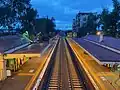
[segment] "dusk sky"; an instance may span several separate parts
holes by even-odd
[[[102,8],[105,8],[106,7],[110,9],[112,8],[112,0],[32,0],[31,2],[34,8],[36,8],[38,12],[40,17],[44,17],[48,15],[49,17],[53,17],[51,16],[55,17],[57,27],[56,25],[56,28],[63,29],[67,29],[71,28],[72,24],[72,21],[76,14],[77,13],[80,11],[81,12],[101,12]]]

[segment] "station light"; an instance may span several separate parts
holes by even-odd
[[[101,33],[99,30],[97,33],[98,37]]]

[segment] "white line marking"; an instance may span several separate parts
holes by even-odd
[[[120,54],[120,50],[115,49],[108,46],[107,46],[97,43],[96,42],[85,39],[84,40],[92,43],[102,47],[112,51],[117,53]]]
[[[85,49],[81,46],[74,40],[72,39],[75,43],[83,49],[83,51],[87,52],[89,56],[91,56],[95,61],[101,65],[103,65],[99,60],[90,53]]]
[[[57,45],[58,41],[58,39],[53,49],[52,48],[52,53],[51,51],[50,55],[47,60],[39,76],[35,84],[35,85],[32,90],[37,90],[42,78],[43,78],[44,75],[48,65],[50,61],[52,55]]]
[[[29,45],[31,43],[27,43],[27,44],[22,45],[9,50],[4,52],[5,53],[13,53],[15,51],[25,47]]]
[[[86,73],[94,86],[96,90],[99,90],[99,88],[95,82],[87,69],[85,68],[83,63],[81,62],[82,65]],[[75,53],[78,59],[79,59],[79,57],[76,52],[77,51],[74,51],[73,47],[72,49]],[[80,47],[82,47],[78,44],[73,40],[71,41],[73,41]],[[69,42],[68,38],[67,41]],[[71,46],[71,45],[70,44],[70,46]]]
[[[43,50],[41,53],[41,55],[45,53],[44,52],[52,45],[50,44],[48,44]]]
[[[32,69],[28,72],[33,73],[34,71],[34,69]]]
[[[101,76],[100,78],[104,81],[106,81],[105,77]]]

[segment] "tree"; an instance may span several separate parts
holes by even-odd
[[[37,34],[36,33],[36,38],[40,40],[39,41],[46,39],[49,39],[49,37],[53,37],[55,34],[55,27],[54,20],[56,19],[52,18],[50,20],[47,16],[47,18],[37,18],[35,21],[35,30]]]
[[[112,19],[111,18],[111,13],[107,10],[109,9],[104,8],[101,14],[100,21],[103,26],[103,30],[105,34],[109,34],[110,36],[110,28]]]
[[[14,25],[14,23],[16,19],[16,13],[13,9],[12,7],[11,0],[1,0],[0,3],[0,12],[1,10],[0,17],[0,25],[3,27],[7,27],[5,28],[11,29]]]
[[[20,18],[22,29],[23,34],[25,31],[28,31],[30,35],[33,34],[35,34],[35,30],[34,27],[37,14],[37,11],[32,8],[27,8],[25,13],[23,14],[25,15],[20,16]]]
[[[96,13],[90,13],[88,16],[87,22],[86,23],[86,27],[87,33],[91,33],[89,32],[93,33],[96,33],[96,28],[98,25],[97,21],[99,17]]]
[[[30,0],[0,0],[0,12],[1,10],[0,17],[0,24],[2,27],[6,27],[6,29],[13,30],[11,29],[15,28],[18,23],[22,26],[22,28],[23,34],[25,30],[29,30],[30,35],[33,31],[32,32],[33,28],[32,26],[34,26],[34,20],[37,18],[35,18],[37,14],[37,11],[32,8],[30,2]]]
[[[46,29],[48,30],[46,31],[48,34],[54,32],[55,31],[55,27],[54,20],[52,17],[51,19],[47,19],[46,23],[47,23],[46,27],[48,27]]]
[[[116,37],[117,31],[117,23],[119,22],[120,18],[119,13],[120,15],[120,2],[117,0],[112,0],[113,2],[113,6],[114,8],[112,12],[111,13],[111,20],[112,18],[111,22],[112,26],[111,24],[111,35],[114,37]]]
[[[111,13],[110,11],[109,13],[108,9],[103,9],[101,16],[101,24],[103,24],[103,29],[104,33],[111,36],[116,37],[117,33],[118,33],[117,28],[118,30],[120,23],[119,25],[120,18],[119,13],[120,15],[120,4],[118,0],[112,0],[113,2],[113,7],[114,7]]]
[[[55,24],[53,19],[43,18],[38,18],[40,19],[36,19],[35,25],[35,29],[37,33],[41,32],[43,34],[47,34],[47,36],[50,32],[54,32],[55,30]]]

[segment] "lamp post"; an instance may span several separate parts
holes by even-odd
[[[97,33],[96,33],[99,37],[99,42],[102,42],[103,40],[103,35],[104,35],[102,31],[97,31]]]
[[[103,39],[104,34],[102,30],[103,24],[100,25],[96,28],[97,30],[96,36],[97,34],[99,37],[99,42],[102,42],[104,38]]]

